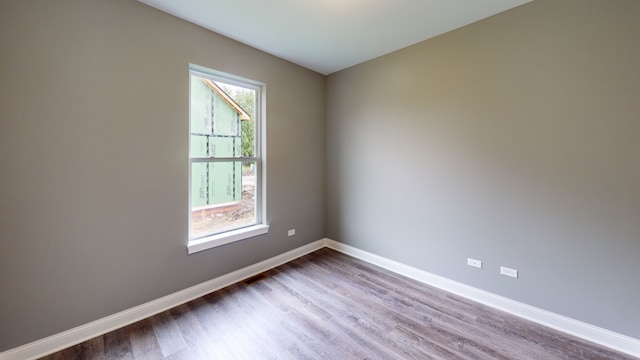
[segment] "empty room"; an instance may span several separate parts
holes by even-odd
[[[0,0],[0,360],[66,359],[639,359],[640,351],[640,0],[388,0],[230,1],[208,0]]]

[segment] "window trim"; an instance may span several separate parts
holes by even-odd
[[[201,251],[235,242],[263,234],[268,233],[269,226],[264,224],[258,224],[247,227],[239,228],[197,239],[189,241],[187,248],[188,248],[188,254],[192,254]]]
[[[188,228],[187,249],[190,254],[268,233],[269,226],[266,222],[266,103],[266,84],[193,64],[189,64],[189,82],[192,75],[212,80],[252,89],[256,91],[256,109],[254,122],[255,130],[254,140],[255,144],[254,157],[222,158],[192,158],[189,152],[188,189]],[[243,227],[236,228],[194,239],[191,234],[191,205],[192,197],[191,180],[192,172],[191,167],[192,163],[203,161],[242,161],[244,159],[256,162],[255,213],[255,224]],[[189,122],[189,150],[191,147],[191,126]],[[191,94],[189,89],[189,114],[191,110]]]

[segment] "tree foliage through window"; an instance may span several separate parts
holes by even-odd
[[[255,142],[254,126],[255,118],[255,92],[247,89],[237,87],[233,87],[223,83],[217,83],[221,88],[224,91],[239,105],[250,115],[251,119],[247,121],[242,121],[241,127],[243,143],[242,144],[242,155],[246,157],[250,157],[254,156]]]

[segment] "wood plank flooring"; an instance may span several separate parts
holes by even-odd
[[[445,359],[612,359],[629,360],[634,358],[573,337],[422,284],[329,249],[322,249],[252,278],[136,323],[43,358],[47,360],[72,359],[190,359]]]

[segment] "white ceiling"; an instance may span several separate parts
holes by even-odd
[[[533,0],[178,0],[138,0],[146,4],[266,52],[326,75],[419,42],[526,3]]]

